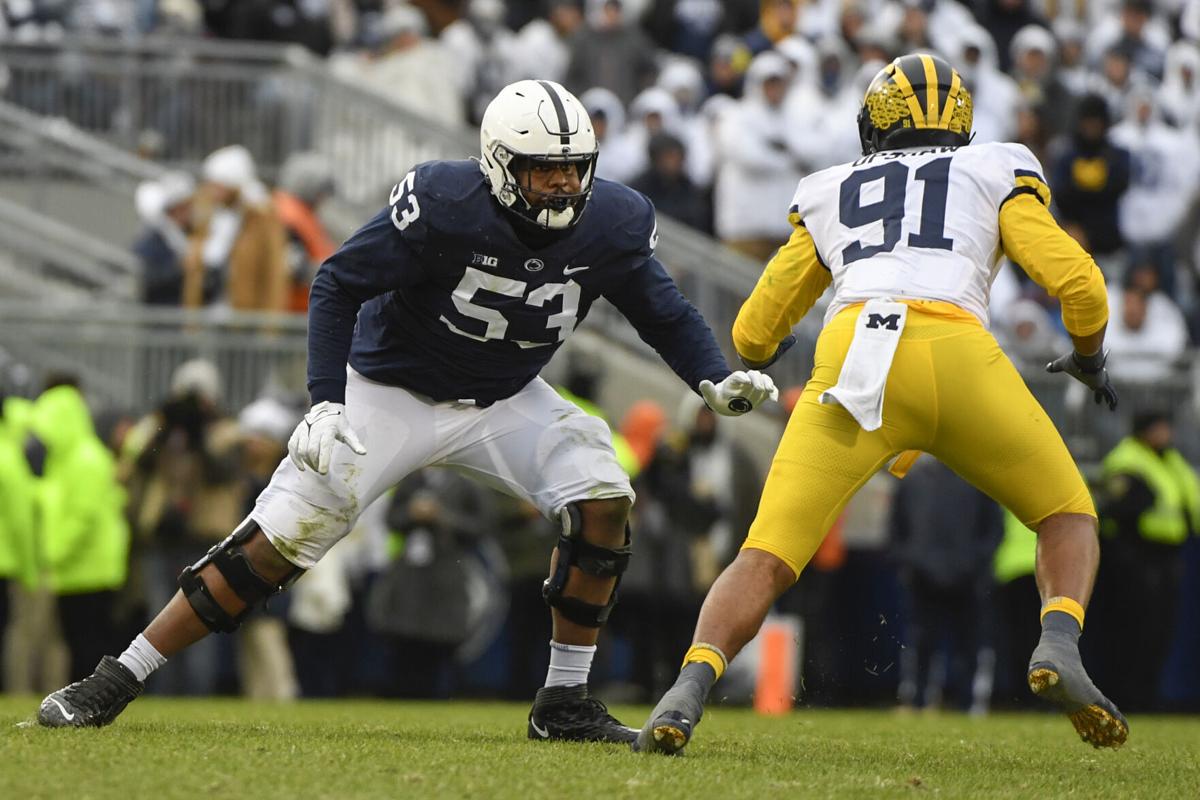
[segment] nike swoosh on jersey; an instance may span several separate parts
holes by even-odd
[[[588,266],[582,266],[572,267],[570,266],[564,267],[563,272],[564,275],[568,275],[583,271],[590,269],[590,265]]]

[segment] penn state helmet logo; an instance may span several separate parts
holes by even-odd
[[[525,261],[524,267],[527,271],[534,272],[538,272],[544,269],[545,263],[541,260],[536,258],[532,258]]]

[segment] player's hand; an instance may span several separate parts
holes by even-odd
[[[350,427],[344,404],[325,401],[312,407],[295,429],[288,443],[288,450],[291,460],[301,472],[310,467],[323,475],[328,472],[335,442],[341,441],[359,455],[364,455],[366,450]]]
[[[760,362],[752,362],[738,354],[739,359],[746,368],[750,370],[761,370],[771,366],[796,343],[796,335],[790,334],[779,343],[776,350],[766,361]]]
[[[1105,365],[1107,354],[1105,350],[1090,356],[1082,356],[1074,350],[1047,364],[1046,371],[1052,373],[1064,372],[1079,381],[1092,390],[1095,404],[1106,403],[1111,411],[1116,409],[1118,402],[1118,396],[1110,382]]]
[[[718,384],[705,380],[701,382],[698,388],[705,402],[714,412],[726,416],[737,416],[747,413],[767,399],[778,400],[779,392],[770,376],[754,370],[733,372]]]

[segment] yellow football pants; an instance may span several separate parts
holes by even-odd
[[[970,314],[948,303],[912,301],[885,389],[882,428],[865,432],[842,406],[819,404],[819,394],[836,383],[862,307],[858,304],[841,311],[823,330],[817,342],[813,374],[793,412],[773,460],[757,513],[743,547],[763,550],[781,558],[799,575],[852,495],[891,458],[907,449],[930,453],[1009,510],[1031,529],[1056,512],[1096,515],[1091,497],[1059,433],[991,334]]]

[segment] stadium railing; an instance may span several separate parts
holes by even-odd
[[[381,205],[389,184],[414,164],[434,158],[462,158],[476,149],[468,132],[438,124],[333,74],[321,59],[296,46],[185,38],[144,37],[134,40],[68,36],[57,44],[5,44],[7,83],[2,93],[8,101],[41,115],[64,118],[84,131],[97,134],[130,151],[150,147],[166,162],[192,167],[217,147],[235,143],[247,146],[268,178],[290,154],[304,149],[325,153],[335,163],[342,198],[354,204]]]
[[[83,131],[63,132],[50,148],[78,154],[88,132],[129,151],[145,145],[144,131],[161,134],[163,162],[191,169],[211,150],[237,141],[253,151],[265,175],[272,176],[290,153],[310,149],[328,156],[338,177],[338,199],[329,212],[342,236],[378,209],[391,184],[415,163],[434,158],[461,158],[476,152],[475,133],[434,123],[390,100],[335,76],[321,60],[294,46],[207,40],[149,38],[126,40],[68,37],[56,45],[6,43],[4,98],[36,114],[65,118]],[[1116,417],[1083,405],[1068,380],[1031,368],[1024,376],[1078,454],[1094,460],[1127,429],[1126,416],[1138,408],[1165,407],[1175,410],[1185,451],[1200,456],[1200,426],[1196,426],[1192,365],[1153,385],[1122,384],[1122,408]],[[730,251],[714,241],[665,218],[661,220],[659,254],[685,292],[703,312],[731,358],[729,331],[738,307],[753,285],[762,266]],[[811,345],[821,318],[817,309],[801,324],[801,344],[774,371],[781,385],[803,384],[811,369]],[[594,310],[589,328],[597,325],[603,336],[647,355],[648,349],[612,309],[602,304]],[[146,176],[147,163],[136,159],[123,163],[101,144],[91,147],[95,160],[133,180]],[[249,349],[257,324],[228,323]],[[288,326],[280,325],[270,346],[290,348]],[[214,342],[224,341],[223,327],[210,331]],[[237,356],[230,350],[229,370],[236,371]]]
[[[174,369],[189,359],[201,357],[214,361],[222,376],[224,403],[236,412],[273,384],[284,388],[303,389],[306,342],[303,316],[234,312],[211,309],[190,310],[123,303],[79,303],[66,301],[39,304],[0,302],[0,344],[13,358],[49,371],[63,371],[79,375],[85,389],[98,406],[140,413],[154,407],[166,397]]]
[[[212,360],[223,374],[225,406],[236,411],[272,386],[280,392],[303,392],[307,321],[301,316],[236,312],[213,308],[197,310],[149,307],[127,303],[39,303],[0,301],[0,343],[13,357],[44,368],[78,373],[99,405],[138,412],[154,407],[167,394],[173,370],[186,360],[200,356]],[[1128,417],[1140,409],[1165,408],[1175,413],[1178,445],[1190,458],[1200,457],[1194,378],[1190,369],[1151,384],[1117,383],[1122,402],[1117,415],[1096,407],[1082,387],[1062,375],[1050,375],[1031,367],[1023,377],[1058,427],[1077,459],[1084,465],[1093,465],[1128,431]],[[601,314],[583,326],[593,344],[608,344],[637,357],[629,368],[635,371],[650,365],[645,349],[622,319]],[[780,365],[790,365],[812,350],[813,341],[801,330],[802,340]]]
[[[7,297],[26,297],[42,302],[49,298],[104,298],[117,301],[137,299],[140,265],[129,252],[50,217],[0,197],[0,242],[5,247],[0,256],[0,283]]]
[[[391,186],[413,165],[429,159],[470,157],[478,151],[476,132],[438,124],[332,73],[322,60],[297,47],[273,44],[147,37],[132,41],[68,36],[58,44],[6,44],[7,84],[2,94],[8,102],[41,115],[57,117],[128,150],[138,149],[146,130],[161,134],[163,162],[192,170],[214,148],[239,142],[252,151],[265,175],[273,175],[291,153],[308,149],[329,158],[337,177],[337,199],[325,212],[341,237],[346,235],[381,208]],[[660,221],[659,255],[729,348],[728,333],[738,307],[756,279],[762,266],[729,250],[712,239],[665,218]]]
[[[10,202],[67,227],[77,229],[83,238],[107,243],[100,252],[126,251],[139,225],[134,202],[135,189],[140,182],[160,176],[167,168],[137,157],[116,146],[84,132],[60,118],[42,117],[0,100],[0,195]],[[95,248],[80,248],[86,255],[72,264],[81,287],[100,286],[110,281],[109,269],[96,268],[96,259],[87,257]],[[140,279],[135,261],[127,255],[106,257],[106,261],[124,265],[127,276],[135,282]]]
[[[56,301],[26,302],[0,299],[0,346],[14,358],[42,369],[76,373],[97,405],[139,413],[155,406],[167,395],[173,370],[192,357],[213,360],[222,375],[224,404],[236,411],[269,389],[289,395],[304,393],[307,322],[304,316],[242,312],[216,307],[200,309],[163,308],[125,302],[98,303],[66,297]],[[626,405],[642,396],[658,395],[662,401],[685,390],[673,376],[658,375],[669,371],[648,352],[621,317],[598,315],[570,346],[584,345],[596,351],[611,368],[607,376],[641,395],[627,398]]]
[[[0,167],[5,175],[42,176],[47,172],[63,172],[101,184],[126,189],[131,193],[138,182],[160,176],[166,169],[160,165],[138,157],[124,149],[88,133],[60,116],[42,116],[10,102],[0,100]]]

